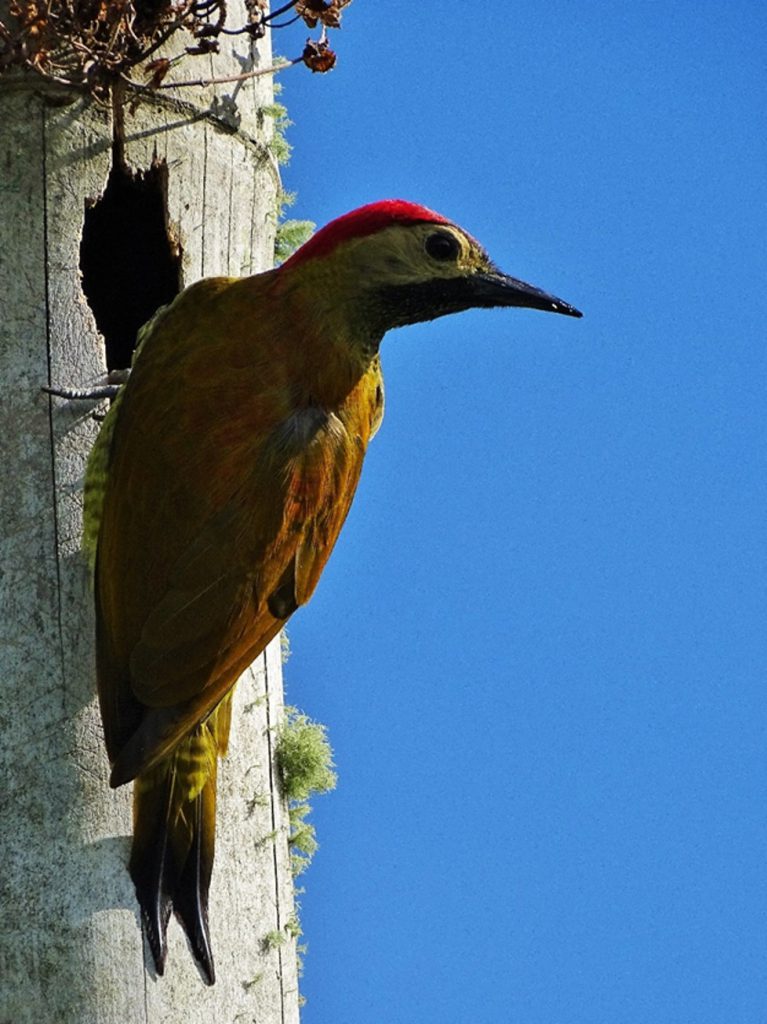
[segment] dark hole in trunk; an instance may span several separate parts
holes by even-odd
[[[98,200],[86,206],[80,256],[84,293],[94,314],[97,325],[105,340],[107,366],[109,370],[129,367],[139,328],[162,306],[170,302],[180,290],[181,250],[169,235],[167,211],[167,167],[164,161],[155,163],[147,170],[133,173],[119,161],[114,162],[104,193]]]

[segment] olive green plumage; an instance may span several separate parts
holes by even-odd
[[[325,228],[280,268],[246,279],[210,278],[190,286],[143,329],[131,373],[103,425],[87,468],[84,543],[94,566],[98,690],[113,786],[134,780],[134,838],[130,866],[158,973],[164,970],[167,922],[172,909],[179,916],[206,981],[215,980],[206,908],[214,851],[217,761],[227,749],[234,682],[314,590],[352,503],[367,446],[382,421],[384,388],[377,348],[386,329],[475,306],[522,305],[579,315],[559,300],[500,273],[472,237],[433,212],[397,200],[361,208]]]

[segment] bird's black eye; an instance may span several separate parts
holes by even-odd
[[[458,258],[460,251],[460,244],[455,236],[446,232],[436,232],[427,237],[425,243],[425,248],[428,255],[434,259],[440,261],[453,261]]]

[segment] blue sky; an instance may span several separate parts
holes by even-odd
[[[766,202],[765,69],[767,11],[761,3],[486,3],[474,5],[356,1],[333,37],[339,67],[324,78],[296,67],[282,76],[295,151],[284,182],[299,193],[293,215],[323,222],[364,202],[396,195],[431,205],[479,237],[503,270],[556,293],[585,312],[582,322],[531,311],[479,311],[392,333],[383,344],[388,407],[345,530],[312,602],[291,623],[292,656],[286,667],[288,699],[328,726],[340,776],[338,790],[314,803],[321,848],[304,880],[303,919],[307,942],[304,1024],[648,1024],[762,1024],[767,1018],[767,627],[765,341]],[[275,49],[290,56],[304,41],[299,27],[275,39]]]

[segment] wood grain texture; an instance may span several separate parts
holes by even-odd
[[[248,1022],[290,1024],[299,1020],[294,939],[267,951],[261,941],[268,932],[283,928],[293,912],[285,808],[274,785],[272,734],[282,709],[280,650],[273,644],[238,684],[229,754],[220,767],[217,848],[210,914],[219,981],[210,989],[202,985],[176,922],[170,925],[166,977],[154,979],[143,945],[127,862],[130,828],[130,787],[111,792],[95,695],[92,600],[80,543],[83,466],[97,429],[89,405],[48,399],[39,389],[45,382],[83,387],[103,371],[103,346],[80,287],[79,250],[85,204],[102,193],[111,166],[111,115],[78,97],[63,106],[31,88],[4,89],[0,83],[0,602],[0,761],[4,788],[0,804],[0,1022],[70,1022],[74,1024]],[[185,285],[206,274],[248,274],[271,265],[278,179],[257,107],[272,101],[269,78],[240,86],[235,98],[241,118],[238,131],[222,126],[209,108],[216,90],[143,104],[126,117],[126,156],[131,167],[147,168],[154,158],[167,160],[169,223],[182,248]],[[233,87],[218,86],[218,107]],[[270,61],[268,47],[259,42],[259,60]],[[225,44],[232,50],[247,45],[240,39]],[[230,52],[230,70],[242,67]]]

